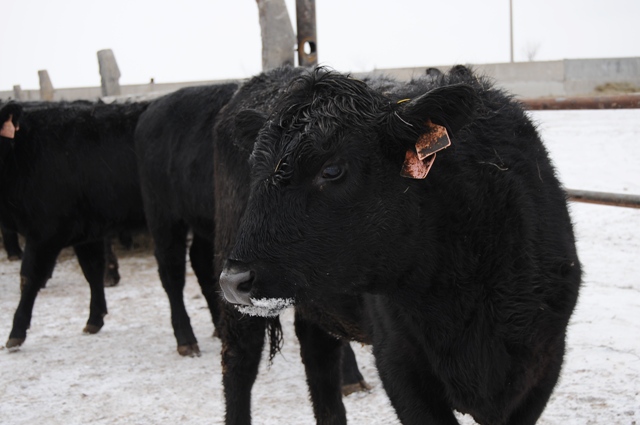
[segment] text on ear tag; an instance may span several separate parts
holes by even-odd
[[[416,151],[419,159],[424,159],[433,154],[450,146],[451,142],[445,127],[433,123],[429,120],[426,125],[429,129],[429,132],[422,134],[416,144]]]

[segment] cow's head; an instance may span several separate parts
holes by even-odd
[[[278,314],[283,308],[293,304],[315,303],[336,296],[383,290],[394,283],[412,261],[406,256],[407,248],[420,242],[414,237],[420,208],[418,198],[409,192],[424,181],[405,178],[400,174],[409,152],[415,153],[417,142],[440,126],[444,126],[455,141],[455,133],[470,121],[476,98],[474,90],[466,85],[453,85],[436,88],[407,99],[393,99],[375,91],[364,82],[333,72],[317,69],[295,81],[269,118],[247,110],[236,120],[257,137],[251,158],[251,193],[235,244],[220,279],[225,298],[246,313],[265,316]],[[255,122],[265,122],[259,132]]]

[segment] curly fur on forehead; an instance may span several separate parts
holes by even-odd
[[[324,154],[336,140],[340,139],[341,133],[345,129],[375,125],[383,114],[391,109],[389,99],[373,90],[364,81],[320,67],[302,75],[294,80],[276,106],[270,120],[263,129],[253,154],[254,163],[267,165],[271,169],[261,171],[268,174],[272,183],[286,182],[293,173],[293,162]]]

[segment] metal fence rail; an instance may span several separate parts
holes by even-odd
[[[622,94],[620,95],[585,96],[569,97],[539,98],[529,98],[521,99],[520,102],[524,104],[527,109],[532,110],[555,110],[578,109],[635,109],[640,108],[640,94]]]
[[[625,194],[601,192],[578,190],[570,189],[566,189],[566,192],[570,201],[579,202],[590,203],[613,206],[632,208],[640,208],[640,196],[638,195]]]

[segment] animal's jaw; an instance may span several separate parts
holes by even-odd
[[[279,315],[284,310],[294,304],[294,300],[291,298],[265,298],[257,299],[251,298],[252,305],[249,306],[245,305],[236,305],[237,310],[244,314],[247,314],[252,316],[267,317],[274,317]]]

